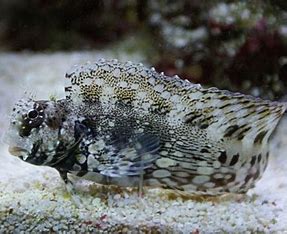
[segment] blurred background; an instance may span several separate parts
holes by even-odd
[[[0,52],[28,52],[47,53],[63,51],[89,51],[106,49],[113,50],[120,48],[127,53],[140,53],[142,61],[169,75],[177,74],[182,78],[208,86],[215,86],[222,89],[227,89],[274,100],[282,100],[287,93],[287,4],[286,0],[254,1],[215,1],[183,0],[179,1],[161,0],[156,1],[146,0],[13,0],[0,0]]]

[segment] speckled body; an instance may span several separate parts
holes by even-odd
[[[242,94],[219,90],[215,88],[206,89],[175,77],[168,77],[140,64],[122,63],[115,60],[101,60],[93,64],[88,64],[74,68],[66,74],[66,99],[57,101],[41,101],[25,100],[17,104],[12,115],[9,141],[15,153],[15,145],[19,155],[29,163],[56,167],[66,181],[66,172],[89,178],[104,184],[110,183],[125,186],[137,186],[142,180],[144,185],[176,189],[196,194],[216,195],[226,193],[245,193],[261,176],[266,167],[268,159],[268,140],[285,110],[285,104],[266,101]],[[37,115],[29,117],[31,109],[37,109]],[[25,158],[18,152],[22,152],[26,152]],[[40,113],[44,113],[42,120]]]

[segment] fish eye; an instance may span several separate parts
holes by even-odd
[[[38,115],[38,111],[33,109],[34,110],[30,110],[28,113],[28,117],[31,119],[35,119]]]
[[[37,103],[35,103],[34,107],[25,114],[23,115],[23,119],[21,128],[20,133],[21,136],[29,136],[30,133],[33,128],[36,128],[40,126],[44,121],[44,119],[45,115],[43,106]]]
[[[42,106],[38,104],[36,104],[33,109],[29,110],[27,114],[24,115],[24,120],[23,122],[27,127],[34,128],[38,127],[43,123],[44,119],[44,111]]]

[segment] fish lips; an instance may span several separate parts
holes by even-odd
[[[42,158],[34,156],[33,157],[33,153],[32,153],[27,150],[20,147],[14,146],[9,146],[8,150],[10,154],[19,158],[22,160],[31,164],[38,165],[42,165],[43,162]]]
[[[23,160],[26,161],[27,157],[28,159],[29,152],[27,150],[20,147],[14,146],[9,146],[8,150],[11,155],[18,157]]]
[[[27,150],[20,147],[14,146],[9,146],[8,150],[11,155],[19,157],[24,155],[22,154],[24,153],[28,153],[28,152]]]

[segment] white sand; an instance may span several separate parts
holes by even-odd
[[[93,232],[101,230],[114,231],[121,229],[125,231],[130,230],[136,232],[140,230],[144,231],[154,227],[154,230],[163,231],[188,233],[192,232],[197,233],[231,232],[242,233],[251,232],[278,233],[287,232],[287,156],[287,118],[281,122],[272,142],[271,159],[266,172],[255,188],[249,192],[247,196],[240,199],[230,198],[226,201],[209,201],[199,202],[192,200],[185,201],[181,198],[166,199],[166,194],[159,190],[147,190],[144,198],[139,198],[136,193],[130,193],[126,191],[111,191],[106,202],[100,190],[92,196],[89,192],[83,192],[88,186],[79,182],[80,194],[86,208],[79,209],[74,206],[65,192],[64,185],[55,169],[34,166],[23,162],[15,157],[10,156],[4,143],[0,144],[0,233],[8,230],[18,232],[22,230],[38,232],[39,231],[88,231]],[[32,92],[39,98],[47,98],[52,94],[63,98],[63,78],[65,73],[71,65],[83,62],[96,60],[101,57],[111,58],[116,56],[111,52],[95,52],[82,53],[28,54],[0,54],[0,134],[3,134],[8,123],[9,111],[16,100],[23,95],[24,91]],[[134,54],[130,59],[136,61],[140,61],[140,56]],[[130,57],[124,53],[119,59],[124,61]]]

